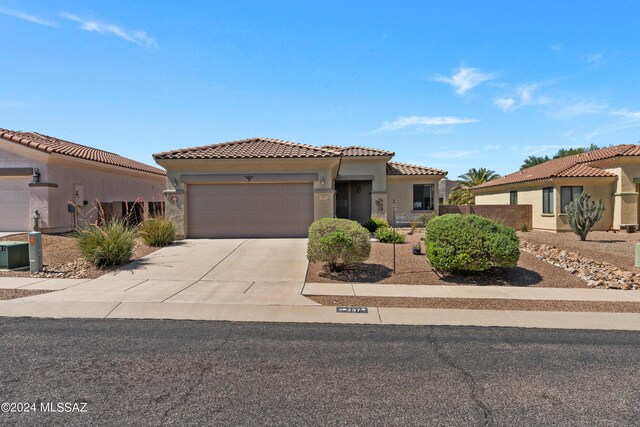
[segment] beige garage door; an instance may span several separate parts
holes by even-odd
[[[313,220],[313,188],[311,183],[284,183],[280,184],[244,184],[188,185],[188,237],[193,238],[277,237],[305,237],[309,226]]]
[[[28,183],[32,182],[30,178],[20,177],[2,177],[0,180],[0,231],[26,231],[30,230],[29,191]]]

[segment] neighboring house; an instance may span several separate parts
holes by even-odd
[[[440,204],[445,204],[449,196],[455,187],[459,185],[458,181],[447,179],[443,179],[438,183],[439,197]]]
[[[78,223],[97,220],[96,201],[101,202],[105,215],[122,216],[127,209],[133,217],[140,218],[150,209],[161,211],[166,178],[165,171],[115,154],[36,133],[0,129],[0,231],[27,231],[33,229],[33,215],[36,210],[39,214],[40,231],[49,233],[71,231]]]
[[[595,201],[602,199],[607,207],[604,216],[595,226],[594,230],[607,230],[612,227],[616,229],[626,225],[637,225],[639,220],[639,209],[638,198],[640,187],[640,145],[631,145],[627,144],[604,148],[576,155],[551,160],[539,165],[516,172],[472,188],[476,205],[499,204],[532,204],[533,228],[554,231],[570,231],[570,227],[566,213],[566,206],[582,192],[589,192]]]
[[[396,202],[398,216],[415,215],[437,211],[437,183],[447,172],[425,167],[392,162],[393,152],[363,147],[312,146],[268,138],[254,138],[200,147],[190,148],[155,154],[155,161],[167,169],[167,215],[176,223],[179,236],[191,238],[231,237],[295,237],[306,236],[309,225],[315,220],[325,217],[349,218],[363,223],[373,216],[393,220],[392,202]]]

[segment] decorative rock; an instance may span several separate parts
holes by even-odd
[[[542,244],[538,245],[525,241],[521,240],[520,246],[523,251],[533,254],[538,259],[563,269],[570,273],[575,275],[587,283],[587,287],[592,287],[618,289],[640,289],[640,274],[630,271],[624,269],[606,262],[601,262],[586,258],[581,257],[579,253],[561,250],[551,246]]]

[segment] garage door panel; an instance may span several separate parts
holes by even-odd
[[[282,184],[230,184],[208,185],[189,185],[188,190],[188,236],[193,238],[238,237],[304,237],[313,219],[313,188],[311,183],[286,183]]]

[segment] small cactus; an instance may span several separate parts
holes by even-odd
[[[580,237],[581,241],[585,241],[588,234],[591,229],[603,216],[605,209],[605,204],[601,199],[596,205],[596,201],[590,201],[591,197],[590,193],[582,192],[578,198],[567,205],[566,210],[569,217],[569,222],[573,231]]]

